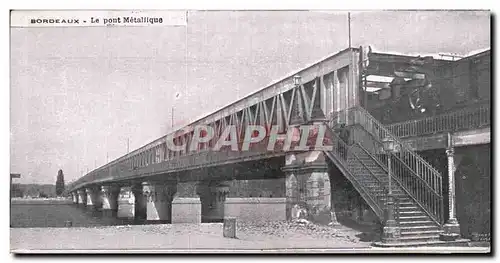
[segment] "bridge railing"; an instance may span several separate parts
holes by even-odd
[[[164,172],[174,172],[182,170],[193,169],[226,163],[232,163],[243,160],[245,161],[274,156],[280,156],[285,154],[283,148],[283,141],[277,141],[274,150],[267,150],[268,140],[267,136],[262,142],[250,146],[248,151],[237,150],[235,151],[231,150],[230,147],[223,147],[221,150],[217,151],[207,149],[187,152],[185,154],[176,156],[169,159],[157,159],[153,158],[149,161],[137,166],[132,167],[124,163],[117,163],[118,166],[115,171],[114,176],[105,170],[100,170],[92,172],[77,180],[72,187],[72,189],[80,188],[97,180],[124,180],[134,176],[134,170],[140,170],[141,173],[154,173],[154,169]],[[295,146],[297,142],[293,142],[292,145]]]
[[[387,125],[387,129],[396,136],[400,138],[427,135],[444,132],[454,132],[464,130],[482,128],[490,125],[491,120],[490,109],[490,102],[489,101],[473,105],[457,110],[437,115],[414,120],[410,120],[406,121]]]

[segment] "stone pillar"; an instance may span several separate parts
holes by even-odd
[[[338,225],[331,198],[330,180],[328,172],[328,166],[322,152],[318,151],[305,152],[307,153],[291,154],[287,155],[285,167],[282,169],[286,174],[287,220],[303,220],[312,221],[316,223],[332,225]]]
[[[78,201],[78,205],[84,207],[87,205],[87,197],[86,190],[84,189],[79,189],[78,191],[77,189]]]
[[[78,204],[78,194],[79,193],[75,192],[70,193],[72,194],[72,199],[74,204]]]
[[[172,201],[175,194],[177,190],[177,182],[171,182],[165,181],[163,182],[147,182],[143,183],[143,192],[146,197],[146,220],[150,223],[172,223]]]
[[[224,216],[224,207],[226,199],[229,193],[229,186],[223,183],[219,182],[201,182],[197,187],[197,193],[200,197],[201,205],[201,222],[223,222]]]
[[[293,213],[294,208],[299,202],[299,196],[297,178],[297,172],[292,169],[291,169],[287,171],[285,166],[284,170],[286,174],[286,182],[285,180],[286,188],[286,218],[287,220],[291,220],[296,219],[296,213]]]
[[[118,198],[120,191],[120,187],[118,186],[110,185],[106,185],[101,187],[101,195],[102,211],[104,216],[109,216],[113,217],[117,216],[118,206]]]
[[[99,188],[94,187],[90,187],[85,189],[87,196],[87,208],[89,208],[91,210],[97,210],[101,208],[101,201],[99,197]]]
[[[147,199],[145,195],[144,197],[142,183],[137,183],[132,186],[132,192],[134,196],[135,201],[134,204],[134,220],[137,222],[142,222],[146,220],[147,209],[146,208],[146,201]]]
[[[449,210],[448,212],[449,218],[443,227],[444,233],[440,235],[441,240],[447,241],[451,241],[455,240],[460,237],[460,227],[457,219],[456,218],[455,188],[455,178],[454,171],[455,173],[454,156],[454,147],[449,147],[446,151],[448,166],[448,188]]]
[[[200,197],[196,194],[197,182],[177,182],[177,191],[173,198],[172,205],[172,212],[171,219],[172,223],[201,223],[201,204]]]

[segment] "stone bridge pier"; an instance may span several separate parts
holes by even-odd
[[[229,186],[222,182],[212,181],[210,182],[200,182],[197,187],[197,194],[199,195],[201,203],[201,222],[205,222],[209,223],[216,222],[223,222],[224,216],[224,207],[226,199],[229,193]]]
[[[85,207],[87,204],[87,195],[85,189],[79,189],[78,188],[77,193],[78,206]]]
[[[73,204],[78,204],[78,193],[76,192],[71,192]]]
[[[146,219],[148,223],[172,223],[172,201],[175,194],[177,190],[177,182],[161,181],[149,181],[142,183],[143,187],[143,194],[145,199],[146,205]]]
[[[101,201],[100,195],[100,191],[99,187],[90,187],[85,189],[86,195],[87,208],[91,210],[98,210],[100,209],[102,204]]]
[[[222,222],[224,218],[225,214],[224,208],[226,199],[229,193],[229,186],[222,181],[216,180],[213,181],[208,180],[202,181],[179,182],[177,186],[177,192],[174,196],[173,194],[171,215],[172,213],[171,223],[197,223]]]
[[[328,166],[324,154],[320,151],[311,151],[302,153],[291,153],[286,156],[285,165],[282,169],[286,175],[286,197],[287,201],[286,208],[286,216],[287,220],[296,220],[303,219],[317,223],[335,225],[338,223],[334,210],[332,199],[330,179],[328,171]]]
[[[147,200],[143,192],[143,188],[142,183],[134,183],[131,188],[132,193],[134,196],[134,220],[137,222],[144,222],[147,218]]]
[[[104,185],[102,186],[101,187],[101,195],[102,211],[104,216],[110,216],[114,217],[117,216],[118,206],[118,198],[120,191],[120,187],[116,185]]]

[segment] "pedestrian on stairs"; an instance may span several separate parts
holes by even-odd
[[[349,137],[349,131],[343,122],[340,126],[340,127],[338,130],[340,139],[345,143],[339,143],[339,148],[341,157],[346,160],[347,160],[347,145],[349,145],[349,141],[348,143]]]
[[[341,123],[340,134],[340,138],[344,141],[346,145],[350,145],[350,139],[349,141],[350,133],[349,129],[345,126],[344,122],[342,125]]]

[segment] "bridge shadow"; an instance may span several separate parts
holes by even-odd
[[[337,216],[337,220],[341,225],[362,233],[355,235],[362,242],[375,242],[381,240],[382,228],[381,224],[375,223],[362,223],[355,220],[347,216]]]

